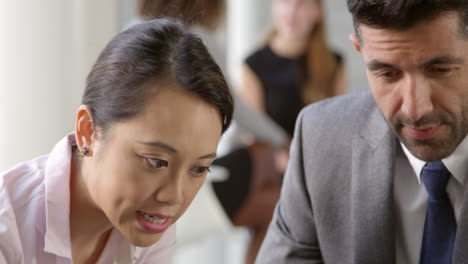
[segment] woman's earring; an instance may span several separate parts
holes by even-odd
[[[77,154],[79,158],[84,158],[88,152],[88,151],[87,147],[83,147],[82,150],[81,148]]]

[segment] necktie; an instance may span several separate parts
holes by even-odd
[[[440,264],[451,263],[452,254],[453,250],[456,230],[456,222],[452,206],[450,202],[446,188],[450,175],[450,173],[441,161],[428,162],[424,167],[421,173],[421,178],[425,185],[429,196],[427,201],[428,207],[425,221],[421,253],[420,264]]]

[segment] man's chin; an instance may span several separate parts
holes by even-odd
[[[413,155],[419,159],[424,161],[429,162],[440,160],[447,157],[453,152],[455,148],[451,146],[443,146],[443,144],[438,143],[433,140],[424,140],[422,141],[418,140],[414,140],[400,139],[405,146]]]

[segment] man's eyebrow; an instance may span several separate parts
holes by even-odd
[[[422,67],[426,67],[430,65],[439,64],[462,64],[466,61],[462,58],[461,58],[450,56],[439,56],[441,57],[437,57],[433,58],[422,64]]]
[[[462,64],[466,61],[462,58],[460,58],[452,56],[440,56],[431,59],[425,62],[420,66],[422,67],[426,67],[430,65],[439,64]],[[396,69],[400,68],[396,65],[379,61],[375,59],[366,64],[366,65],[369,70],[373,71],[385,68],[392,68]]]
[[[398,69],[399,67],[395,65],[389,63],[385,63],[375,59],[373,60],[372,60],[368,63],[366,65],[367,68],[372,71],[378,70],[384,68],[391,68]]]

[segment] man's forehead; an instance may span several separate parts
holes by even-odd
[[[436,38],[438,33],[450,33],[459,37],[460,29],[460,22],[458,14],[454,12],[444,12],[434,17],[419,22],[405,29],[397,29],[389,27],[381,27],[364,24],[359,24],[358,31],[359,39],[362,45],[364,45],[366,41],[396,41],[408,39]]]
[[[468,60],[468,41],[463,40],[456,32],[457,27],[454,26],[449,19],[446,18],[431,24],[421,24],[404,31],[392,29],[380,29],[367,26],[362,26],[362,41],[360,49],[362,55],[368,69],[378,69],[388,67],[404,69],[419,68],[425,68],[426,65],[443,64],[461,64]]]

